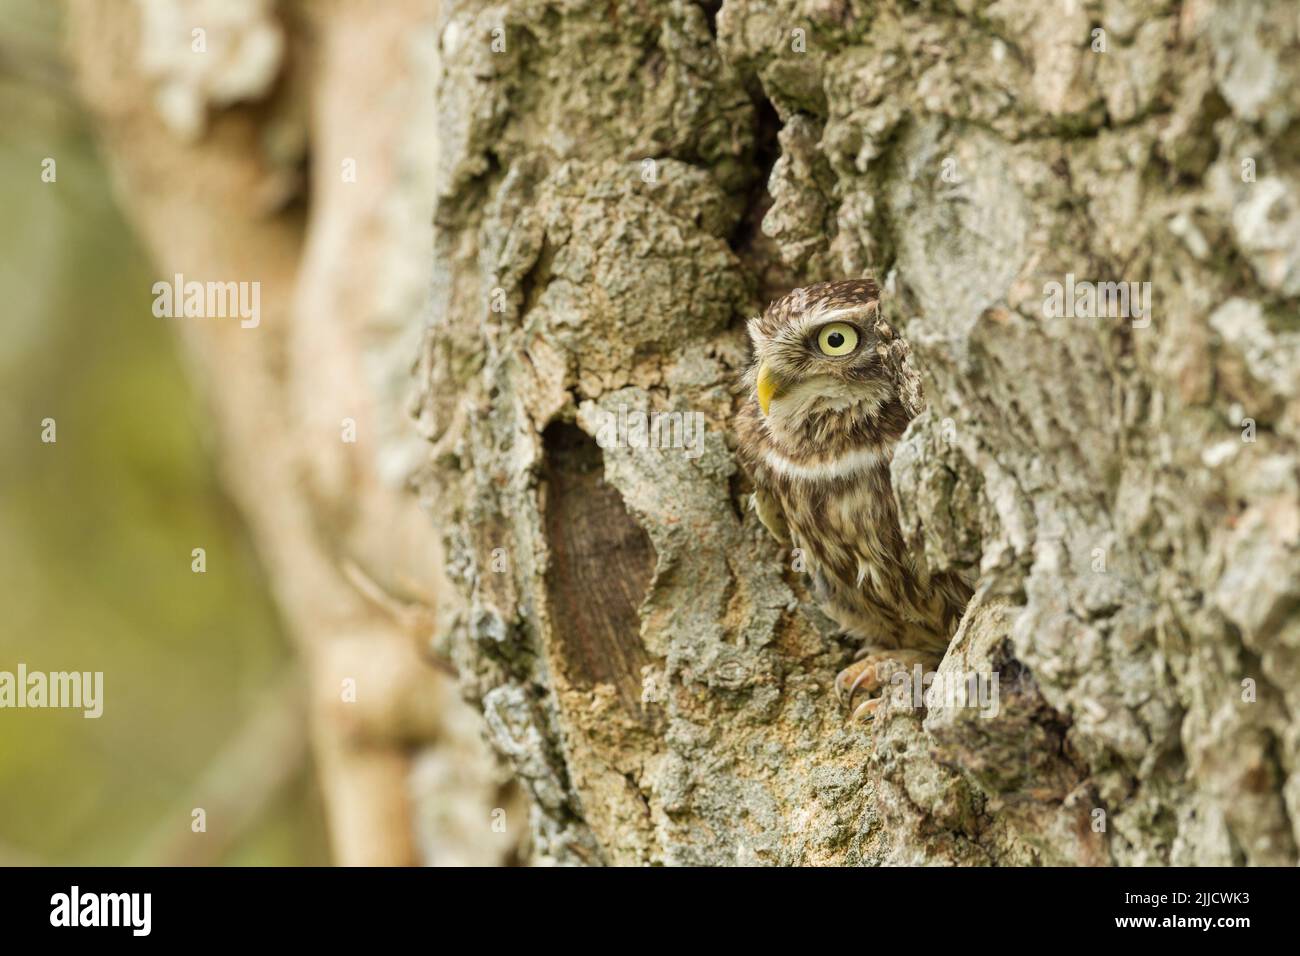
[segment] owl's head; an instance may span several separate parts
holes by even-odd
[[[869,278],[817,284],[794,291],[770,305],[762,315],[750,321],[748,328],[755,358],[747,380],[770,431],[780,432],[799,422],[836,415],[872,416],[893,397],[894,384],[882,358],[884,347],[876,330],[879,319],[879,290]]]

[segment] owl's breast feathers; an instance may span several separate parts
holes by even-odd
[[[768,512],[779,505],[792,545],[803,550],[819,606],[848,632],[880,646],[915,647],[942,651],[949,641],[971,593],[969,584],[954,574],[930,575],[922,562],[913,559],[902,537],[890,480],[890,461],[910,417],[896,398],[869,415],[838,416],[832,428],[823,420],[778,438],[771,432],[755,400],[749,399],[737,419],[739,454]],[[773,526],[770,514],[763,523]]]

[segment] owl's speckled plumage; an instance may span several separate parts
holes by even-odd
[[[869,662],[887,658],[911,665],[912,661],[936,662],[947,646],[972,592],[969,582],[952,573],[931,576],[924,563],[909,552],[902,537],[889,475],[893,451],[911,418],[884,359],[892,332],[879,316],[879,289],[870,279],[817,284],[784,296],[748,325],[755,358],[745,380],[749,396],[738,417],[739,454],[756,487],[755,505],[764,523],[777,536],[803,550],[818,605],[849,634],[865,641]],[[830,323],[845,323],[858,333],[857,345],[850,354],[829,357],[818,346],[818,334]],[[862,665],[845,672],[837,686],[863,684]],[[766,414],[757,396],[761,377],[771,395]]]

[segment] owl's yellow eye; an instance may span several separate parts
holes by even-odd
[[[854,351],[858,344],[858,333],[852,326],[841,322],[834,322],[826,325],[819,332],[817,338],[818,345],[822,353],[827,356],[836,357],[847,355]]]

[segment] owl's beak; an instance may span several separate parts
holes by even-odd
[[[781,382],[769,369],[765,362],[761,362],[758,371],[756,386],[757,398],[762,412],[766,416],[772,399],[779,393]]]

